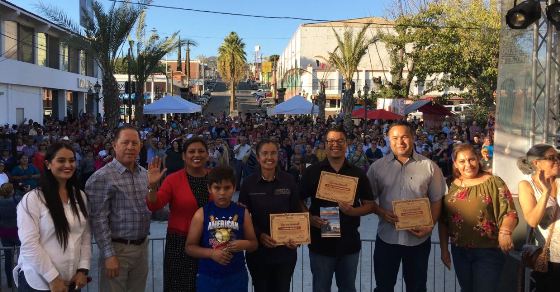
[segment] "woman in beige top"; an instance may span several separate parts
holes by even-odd
[[[550,247],[550,260],[547,273],[537,272],[533,271],[531,279],[531,291],[558,291],[560,284],[560,215],[554,218],[554,208],[558,203],[557,198],[559,181],[557,178],[560,173],[560,162],[558,154],[556,150],[553,146],[545,144],[537,144],[530,148],[526,155],[518,160],[518,167],[525,174],[529,175],[526,180],[522,180],[519,184],[519,199],[521,208],[524,216],[529,226],[536,228],[536,237],[537,241],[540,246],[544,245],[550,231],[552,222],[556,222],[552,236]]]

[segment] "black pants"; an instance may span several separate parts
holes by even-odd
[[[373,290],[376,292],[393,292],[401,262],[403,267],[403,276],[406,286],[406,292],[423,292],[427,291],[426,285],[429,256],[431,248],[430,237],[424,242],[416,246],[407,246],[395,244],[390,244],[382,241],[378,235],[376,242],[374,252],[374,272],[377,287]]]
[[[247,261],[247,265],[252,278],[252,282],[255,292],[289,292],[291,280],[296,263],[296,262],[291,263],[271,264],[259,263],[255,261]]]
[[[548,272],[544,273],[532,271],[531,276],[532,280],[530,285],[531,287],[530,291],[543,292],[555,292],[559,291],[560,287],[560,263],[553,263],[549,262]]]

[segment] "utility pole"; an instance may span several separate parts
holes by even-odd
[[[190,40],[187,40],[186,45],[186,61],[185,70],[187,89],[188,89],[188,93],[190,93],[190,47],[191,45],[195,45],[195,43]]]

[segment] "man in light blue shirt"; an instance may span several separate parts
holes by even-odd
[[[431,246],[430,237],[433,227],[416,228],[411,230],[397,231],[394,224],[399,220],[393,212],[392,201],[415,199],[427,197],[431,204],[431,210],[433,222],[437,221],[441,211],[442,199],[447,189],[445,180],[439,167],[431,160],[413,151],[414,143],[413,129],[405,122],[396,122],[390,126],[388,133],[392,153],[374,162],[370,167],[367,173],[375,198],[379,200],[379,207],[376,212],[380,218],[374,254],[374,272],[377,286],[375,292],[394,291],[394,287],[401,262],[403,263],[403,275],[408,292],[415,292],[426,291],[427,267]]]

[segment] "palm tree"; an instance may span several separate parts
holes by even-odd
[[[230,113],[234,111],[236,86],[242,78],[244,74],[244,69],[246,62],[246,54],[244,50],[245,44],[241,38],[235,32],[231,32],[224,40],[218,50],[218,70],[224,80],[229,83],[230,95]]]
[[[51,21],[60,26],[76,34],[73,34],[63,41],[73,46],[87,51],[97,62],[102,71],[103,95],[103,100],[106,123],[112,128],[117,126],[120,113],[119,112],[120,104],[118,84],[114,76],[115,65],[117,57],[117,53],[127,38],[141,12],[151,0],[139,0],[136,5],[127,1],[122,2],[118,5],[114,2],[106,12],[100,1],[93,1],[92,7],[93,17],[86,16],[85,25],[83,29],[68,16],[65,10],[40,2],[38,6]]]
[[[190,47],[193,46],[198,46],[198,45],[195,41],[188,39],[186,41],[185,39],[183,43],[186,47],[186,52],[185,61],[186,59],[185,74],[186,80],[185,80],[189,93],[190,93]]]
[[[369,46],[374,43],[377,39],[367,39],[366,34],[370,24],[366,24],[354,38],[353,30],[347,27],[344,32],[342,37],[333,29],[337,42],[337,46],[333,52],[329,52],[328,56],[329,63],[333,65],[342,75],[345,83],[345,89],[342,102],[342,111],[344,115],[344,125],[347,131],[351,131],[353,126],[351,115],[354,105],[353,91],[351,91],[353,75],[357,70],[358,65],[363,57],[366,53]]]
[[[187,40],[178,41],[178,32],[173,33],[171,36],[161,40],[155,29],[151,31],[150,36],[146,38],[145,11],[143,11],[138,19],[136,34],[136,52],[131,64],[134,71],[135,79],[138,85],[135,94],[135,117],[138,124],[141,124],[143,120],[144,94],[145,89],[144,85],[151,74],[155,73],[161,69],[160,62],[163,57],[175,49],[182,42],[186,42]]]

